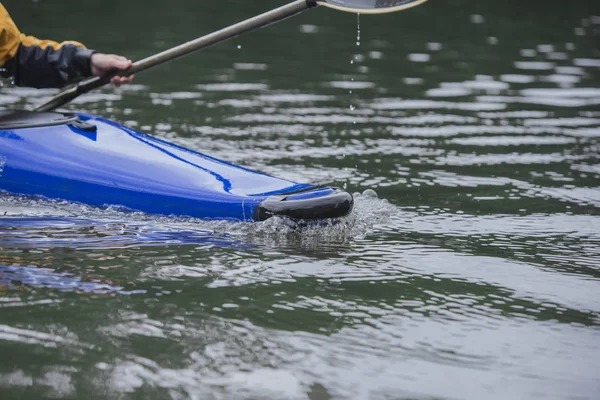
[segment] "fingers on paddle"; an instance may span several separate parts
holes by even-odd
[[[122,69],[126,69],[130,67],[132,63],[131,61],[124,57],[118,56],[117,56],[116,60],[119,65]]]
[[[134,79],[134,75],[130,75],[132,76],[122,77],[118,76],[114,77],[111,79],[111,83],[116,87],[120,87],[121,85],[129,83]]]
[[[114,55],[110,55],[111,59],[110,58],[111,63],[111,67],[116,68],[123,70],[127,69],[131,66],[132,62],[126,58],[121,56]]]
[[[110,68],[116,68],[122,70],[126,70],[130,68],[132,64],[132,61],[124,57],[116,55],[110,55],[111,63]],[[116,87],[120,87],[121,85],[129,83],[133,80],[133,76],[122,77],[120,76],[116,76],[111,79],[111,83]]]

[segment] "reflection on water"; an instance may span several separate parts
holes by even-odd
[[[432,2],[407,12],[377,17],[357,16],[316,10],[136,77],[136,84],[82,96],[69,108],[101,115],[174,142],[244,166],[299,182],[331,183],[357,193],[354,214],[336,223],[307,227],[278,218],[255,224],[154,216],[18,196],[0,195],[0,353],[0,392],[0,398],[91,397],[242,399],[251,398],[332,399],[435,398],[488,399],[594,399],[600,390],[596,371],[600,369],[600,88],[600,9],[592,0],[565,7],[561,2],[511,1],[465,5],[458,1]],[[56,37],[77,37],[94,47],[111,49],[137,59],[265,10],[278,2],[209,4],[178,0],[166,9],[145,5],[143,22],[135,6],[116,13],[103,2],[89,0],[81,5],[40,2],[24,5],[3,1],[23,30],[36,28]],[[0,89],[0,105],[34,105],[54,92],[6,87]],[[56,26],[56,17],[97,14]],[[178,21],[177,30],[165,20]]]

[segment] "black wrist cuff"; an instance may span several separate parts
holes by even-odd
[[[72,60],[73,66],[80,72],[81,76],[86,77],[91,76],[91,57],[96,51],[91,49],[79,48],[74,52]]]

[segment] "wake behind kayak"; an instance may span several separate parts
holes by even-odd
[[[335,188],[303,184],[271,176],[235,165],[144,134],[105,119],[83,114],[42,113],[0,110],[0,190],[15,194],[35,195],[53,199],[60,199],[97,206],[118,206],[153,214],[173,215],[209,219],[228,219],[250,221],[260,221],[278,215],[300,220],[317,220],[343,217],[352,210],[353,198],[349,193]]]

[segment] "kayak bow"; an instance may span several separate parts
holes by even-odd
[[[23,111],[0,111],[0,189],[9,193],[41,196],[52,199],[60,199],[97,206],[115,205],[154,214],[189,216],[198,218],[261,221],[273,216],[286,216],[293,219],[314,220],[343,217],[351,211],[354,198],[348,193],[338,189],[294,182],[247,169],[144,134],[105,119],[84,114],[38,113]]]

